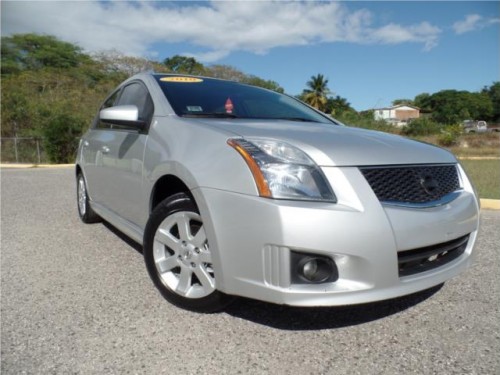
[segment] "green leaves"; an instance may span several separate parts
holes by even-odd
[[[489,119],[491,117],[493,108],[492,103],[488,96],[483,93],[472,93],[467,91],[447,90],[443,90],[431,95],[428,99],[429,105],[432,112],[432,117],[434,121],[448,125],[456,124],[468,119],[479,120]]]
[[[148,60],[144,58],[126,56],[116,51],[105,51],[90,56],[82,52],[81,48],[73,44],[61,41],[52,36],[32,34],[20,34],[1,38],[1,69],[2,79],[1,102],[1,137],[43,137],[45,150],[52,162],[72,162],[76,151],[78,137],[89,127],[96,112],[106,95],[126,78],[142,71],[150,70],[183,74],[197,74],[235,80],[281,92],[284,90],[275,82],[244,73],[233,67],[219,65],[205,66],[191,57],[175,56],[165,59],[163,63]]]
[[[306,84],[307,88],[303,91],[302,95],[302,99],[308,104],[313,107],[321,111],[324,111],[328,100],[327,96],[331,93],[328,87],[328,80],[321,74],[317,74],[316,76],[312,76],[310,80]]]
[[[443,128],[437,123],[426,117],[421,117],[412,121],[402,129],[402,134],[410,136],[425,136],[434,134],[438,134]]]
[[[203,75],[205,70],[204,66],[192,57],[188,57],[176,55],[166,59],[162,63],[172,72],[181,74],[198,75]]]
[[[81,130],[85,125],[85,121],[76,116],[65,113],[61,113],[52,117],[50,121],[43,130],[43,144],[50,161],[54,163],[73,163],[75,160],[79,137],[81,136]]]
[[[69,43],[60,41],[52,36],[32,34],[19,34],[8,37],[2,37],[2,75],[17,73],[26,70],[36,70],[48,67],[65,69],[78,66],[83,63],[89,61],[89,57],[81,52],[81,48]]]
[[[486,95],[490,98],[492,105],[492,111],[491,120],[495,122],[500,122],[500,82],[494,82],[491,86],[487,87],[487,86],[483,88],[482,93]]]

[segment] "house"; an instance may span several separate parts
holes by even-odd
[[[400,104],[395,106],[383,108],[374,109],[374,120],[384,120],[387,122],[397,126],[403,126],[407,124],[408,120],[418,118],[420,117],[420,108],[404,104]]]

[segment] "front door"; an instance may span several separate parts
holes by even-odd
[[[147,125],[145,131],[140,131],[133,126],[129,126],[109,124],[98,121],[95,128],[86,139],[89,149],[95,157],[95,163],[89,169],[87,178],[90,186],[94,186],[95,194],[95,201],[122,218],[136,225],[140,226],[144,199],[142,187],[143,183],[143,161],[144,151],[147,139]],[[136,105],[139,110],[139,119],[145,121],[149,126],[154,112],[152,100],[146,86],[141,82],[137,81],[129,84],[122,89],[112,106],[125,105]]]

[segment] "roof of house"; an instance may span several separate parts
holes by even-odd
[[[418,110],[420,110],[420,108],[418,107],[406,104],[401,104],[397,105],[389,107],[378,108],[374,108],[374,110],[392,110],[396,109],[400,107],[407,107],[412,108]]]

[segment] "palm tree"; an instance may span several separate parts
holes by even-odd
[[[327,114],[328,112],[333,116],[340,116],[344,113],[352,110],[352,108],[350,104],[347,100],[346,98],[341,97],[338,95],[334,98],[328,98],[326,107],[325,108]]]
[[[306,84],[308,88],[304,90],[304,96],[303,94],[304,101],[313,107],[320,110],[324,109],[327,102],[327,96],[330,92],[327,86],[328,80],[321,74],[312,77]]]

